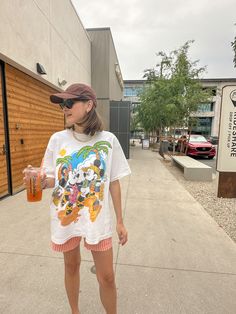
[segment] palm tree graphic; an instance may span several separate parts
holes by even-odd
[[[58,158],[56,161],[56,165],[58,166],[60,164],[69,165],[72,160],[72,157],[70,156],[66,156],[62,158]]]
[[[104,152],[107,156],[108,152],[108,148],[112,148],[111,144],[109,142],[105,141],[98,141],[100,142],[96,142],[93,146],[85,146],[78,151],[77,156],[78,158],[81,154],[83,159],[86,159],[91,152],[94,152],[96,155],[96,160],[98,160],[99,162],[98,168],[100,166],[100,152]]]

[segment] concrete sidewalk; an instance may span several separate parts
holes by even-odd
[[[129,233],[129,243],[124,247],[119,247],[114,233],[114,257],[119,303],[119,314],[212,314],[236,314],[236,245],[206,212],[202,207],[169,172],[161,163],[157,153],[142,149],[138,146],[131,149],[130,165],[132,169],[132,177],[122,180],[123,194],[124,220]],[[0,297],[0,314],[39,314],[70,313],[64,289],[63,274],[63,260],[60,254],[51,252],[49,245],[49,228],[48,201],[51,191],[45,191],[43,202],[36,204],[26,203],[24,192],[0,201],[0,280],[1,284]],[[82,248],[81,287],[80,301],[82,314],[99,314],[104,312],[100,304],[96,276],[90,271],[93,264],[90,253]]]

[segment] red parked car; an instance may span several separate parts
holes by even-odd
[[[189,141],[190,142],[186,142],[187,148],[187,155],[191,157],[198,156],[205,156],[209,158],[207,159],[213,159],[216,154],[216,150],[214,146],[209,142],[208,142],[204,136],[200,135],[191,135]]]

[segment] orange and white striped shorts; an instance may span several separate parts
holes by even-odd
[[[79,237],[73,237],[63,244],[56,244],[53,242],[51,242],[52,251],[53,250],[59,252],[67,252],[72,250],[79,246],[82,238],[82,237],[77,236]],[[112,237],[105,239],[100,241],[98,244],[94,244],[92,245],[87,243],[85,239],[84,240],[84,247],[92,251],[105,251],[110,249],[111,247],[112,249]]]

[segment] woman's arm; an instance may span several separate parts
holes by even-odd
[[[120,183],[119,180],[116,180],[112,182],[111,181],[109,189],[111,194],[112,199],[114,208],[116,215],[117,224],[116,228],[120,242],[119,243],[123,245],[127,242],[128,238],[128,236],[127,232],[123,223],[122,214],[121,195]]]

